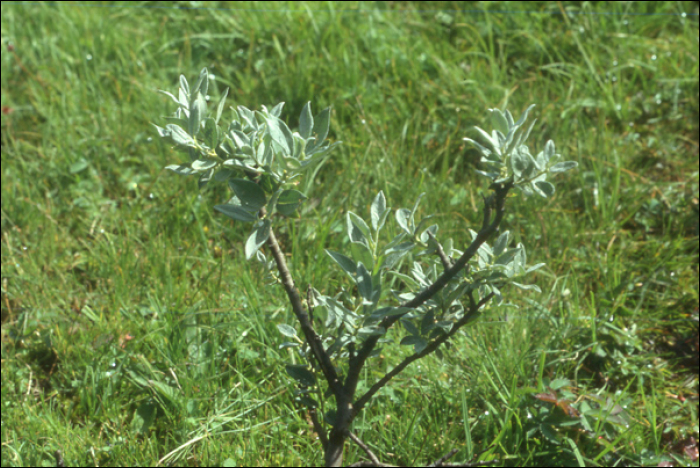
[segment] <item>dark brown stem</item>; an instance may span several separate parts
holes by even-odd
[[[449,270],[452,266],[452,262],[443,251],[442,247],[437,240],[433,234],[429,231],[427,232],[430,238],[436,243],[437,247],[436,246],[437,253],[440,258],[443,265],[444,270]]]
[[[383,465],[376,456],[366,444],[354,434],[350,431],[348,431],[348,437],[367,453],[368,456],[372,462],[377,466],[381,466]]]
[[[308,314],[304,309],[300,296],[289,271],[283,254],[272,229],[267,243],[276,262],[281,278],[282,284],[287,294],[294,313],[301,326],[302,331],[323,374],[331,389],[336,396],[342,392],[342,385],[329,356],[323,347],[321,340],[314,330]]]
[[[318,435],[321,443],[325,452],[328,442],[326,432],[318,419],[316,408],[311,408],[309,412],[312,422],[314,429]]]

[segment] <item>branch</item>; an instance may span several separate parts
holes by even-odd
[[[329,356],[323,346],[320,338],[316,333],[311,323],[309,315],[304,309],[299,293],[295,286],[284,257],[273,231],[271,229],[268,243],[280,274],[283,286],[286,291],[294,313],[301,326],[301,328],[319,366],[327,382],[337,398],[342,391],[341,383]],[[264,217],[264,207],[261,213]]]
[[[490,293],[476,304],[470,294],[471,304],[469,312],[465,314],[462,318],[455,323],[450,331],[438,337],[427,345],[421,352],[410,355],[390,371],[376,383],[363,395],[353,404],[353,417],[358,414],[374,395],[394,377],[404,370],[411,363],[430,354],[440,347],[443,343],[453,336],[459,329],[465,325],[477,314],[479,309],[485,305],[494,295],[494,293]]]
[[[476,254],[479,248],[498,228],[504,216],[505,201],[508,193],[513,186],[513,181],[508,183],[494,184],[489,187],[496,192],[485,199],[484,216],[482,227],[475,238],[459,259],[432,284],[411,300],[404,303],[399,306],[414,309],[422,305],[448,284],[448,282],[458,274]],[[357,384],[362,369],[381,336],[376,335],[367,338],[355,357],[350,359],[348,374],[344,384],[344,391],[350,395],[354,395]],[[377,326],[388,330],[403,315],[386,316]],[[495,219],[491,222],[491,214],[495,204]],[[357,410],[353,410],[353,415],[357,415]]]
[[[436,246],[437,253],[440,258],[443,265],[444,270],[449,270],[452,266],[452,262],[446,255],[443,250],[441,246],[433,234],[429,231],[427,231],[429,237],[436,243],[437,247]]]
[[[459,449],[454,449],[449,452],[428,466],[433,467],[437,467],[444,466],[443,463],[457,453],[458,453]]]
[[[392,466],[388,465],[382,463],[366,444],[354,434],[350,431],[348,431],[348,437],[352,440],[366,452],[374,466]]]
[[[328,442],[327,434],[325,430],[318,419],[318,414],[317,416],[316,408],[310,408],[309,412],[312,422],[314,429],[318,435],[321,443],[325,452]]]

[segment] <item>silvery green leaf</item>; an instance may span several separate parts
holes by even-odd
[[[553,140],[551,140],[551,139],[546,142],[544,150],[543,149],[544,157],[548,163],[555,154],[555,146]]]
[[[414,261],[411,272],[414,278],[423,286],[429,286],[430,282],[428,277],[423,271],[420,263]]]
[[[435,215],[430,215],[421,219],[419,223],[414,229],[414,234],[417,234],[416,235],[422,231],[423,231],[425,225],[427,225],[431,220],[434,216]],[[427,238],[421,238],[421,242],[425,243],[427,242]],[[431,232],[434,234],[438,233],[437,232],[437,225],[435,225],[435,230]]]
[[[332,298],[326,298],[325,303],[328,310],[345,323],[349,325],[354,326],[354,320],[359,317],[355,312],[348,310],[343,304],[336,300]]]
[[[483,156],[487,158],[491,155],[492,155],[492,151],[486,148],[474,140],[465,137],[463,140],[472,144],[477,147]]]
[[[279,349],[281,349],[296,348],[300,346],[300,344],[299,343],[289,342],[283,342],[283,343],[279,345]]]
[[[524,273],[524,268],[527,262],[527,256],[525,246],[521,243],[517,244],[518,255],[514,258],[513,263],[517,269],[517,273],[520,274]]]
[[[202,123],[200,137],[209,148],[216,148],[219,142],[220,136],[220,128],[216,124],[215,120],[210,117],[206,117]]]
[[[385,251],[382,266],[383,269],[390,269],[413,248],[415,244],[411,242],[406,242],[395,247],[391,249]]]
[[[187,110],[189,109],[189,91],[185,91],[181,87],[178,92],[179,99],[179,103],[182,109]],[[179,113],[178,111],[178,115],[179,117]],[[180,111],[180,109],[177,110]]]
[[[396,218],[397,222],[402,229],[409,235],[413,235],[413,232],[409,224],[411,213],[408,209],[404,208],[396,210]]]
[[[537,181],[533,183],[533,187],[537,193],[544,197],[551,197],[555,192],[555,186],[550,183],[546,181]]]
[[[194,174],[198,172],[190,167],[191,166],[187,164],[184,164],[180,165],[172,165],[166,166],[166,169],[173,171],[180,175],[189,175]]]
[[[242,207],[251,212],[260,210],[266,203],[266,197],[262,188],[254,182],[243,179],[235,178],[228,181],[229,185],[240,200],[242,204]]]
[[[202,96],[206,96],[208,89],[208,72],[206,68],[203,68],[200,73],[195,86],[190,94],[191,95],[200,92]]]
[[[331,108],[330,107],[321,111],[315,118],[314,126],[316,142],[310,149],[314,149],[323,145],[328,134],[329,127],[330,121],[330,112]]]
[[[267,141],[265,144],[265,150],[262,156],[261,163],[262,167],[270,167],[274,161],[274,152],[272,151],[271,144],[267,144]]]
[[[257,130],[258,126],[257,119],[256,121],[255,115],[252,111],[243,106],[238,106],[237,108],[240,117],[243,122],[250,128]]]
[[[509,231],[506,231],[499,235],[499,236],[494,244],[493,251],[494,256],[498,257],[504,252],[508,244],[509,240]]]
[[[316,378],[314,373],[310,371],[306,365],[293,365],[289,364],[285,366],[287,372],[291,377],[302,385],[308,387],[314,386],[316,382]]]
[[[370,229],[364,221],[364,220],[349,210],[346,215],[346,226],[348,235],[351,241],[362,243],[369,246],[369,239],[371,239]]]
[[[460,299],[465,293],[470,292],[474,288],[474,284],[465,283],[461,283],[450,292],[445,300],[445,304],[452,305],[456,301]]]
[[[498,304],[502,303],[503,299],[502,294],[499,288],[494,285],[491,285],[490,290],[495,294],[494,299],[497,305]]]
[[[499,173],[493,172],[486,172],[479,170],[475,170],[476,174],[482,175],[488,178],[493,180],[498,183],[505,181],[507,179],[503,179],[499,181],[494,180],[497,179],[499,175]]]
[[[532,129],[537,121],[537,119],[535,119],[530,125],[525,133],[520,133],[516,139],[515,138],[513,147],[518,147],[525,143],[530,134]]]
[[[488,142],[492,149],[499,157],[502,156],[499,141],[477,126],[473,128],[478,132],[479,132],[483,139],[484,139]]]
[[[533,284],[529,285],[525,285],[515,282],[511,282],[511,284],[512,284],[520,289],[525,290],[533,290],[539,293],[541,293],[541,289],[536,285]]]
[[[492,140],[497,141],[499,150],[501,150],[502,153],[505,146],[506,140],[506,136],[504,135],[500,132],[496,130],[492,130],[491,136]]]
[[[180,105],[180,102],[177,97],[176,97],[171,93],[167,91],[158,89],[160,90],[157,91],[169,97],[177,104]]]
[[[271,109],[269,113],[275,117],[279,118],[280,115],[285,103],[283,102],[278,103],[273,109]]]
[[[529,112],[534,106],[535,108],[535,104],[533,104],[529,106],[521,116],[519,120],[515,123],[516,126],[520,126],[524,123],[527,118]]]
[[[477,257],[479,268],[482,269],[487,268],[492,263],[493,255],[490,246],[485,243],[478,248],[477,253]]]
[[[227,204],[225,205],[215,205],[214,209],[220,212],[226,216],[232,219],[237,221],[248,222],[252,222],[257,220],[257,216],[255,214],[245,210],[245,209],[239,206]]]
[[[420,333],[418,329],[411,321],[406,318],[402,318],[400,321],[406,330],[410,335],[420,335]]]
[[[503,113],[498,109],[489,109],[491,116],[492,125],[498,130],[505,135],[509,133],[509,129],[508,121]]]
[[[253,158],[258,166],[264,166],[263,159],[264,161],[265,150],[266,152],[267,147],[264,140],[261,140],[257,148],[253,153]]]
[[[523,173],[523,177],[528,179],[541,180],[545,180],[538,178],[543,176],[543,173],[537,178],[535,178],[538,174],[534,157],[530,153],[528,148],[524,153],[528,160],[528,165],[527,170]]]
[[[422,318],[420,322],[420,333],[424,336],[429,334],[431,330],[435,329],[435,320],[434,309],[430,308],[425,314]]]
[[[545,151],[540,151],[542,152],[539,152],[535,159],[535,165],[537,170],[540,171],[544,171],[546,168],[548,161],[546,158]]]
[[[297,159],[293,157],[281,156],[278,160],[284,163],[283,167],[293,173],[297,172],[301,167],[301,162]],[[287,179],[290,180],[292,179]]]
[[[270,229],[271,223],[269,219],[264,219],[255,226],[245,245],[245,255],[247,260],[251,259],[262,245],[267,241],[270,235]]]
[[[182,128],[184,129],[188,124],[188,119],[189,113],[186,113],[187,118],[173,117],[166,117],[166,120],[171,123],[178,125]]]
[[[208,184],[211,179],[212,174],[214,173],[214,169],[209,169],[209,170],[200,176],[199,175],[199,179],[197,182],[197,187],[201,190]]]
[[[442,330],[443,333],[449,333],[453,327],[454,323],[450,321],[437,321],[435,325]],[[434,335],[437,332],[433,331]]]
[[[277,327],[281,334],[285,336],[293,338],[298,336],[297,335],[296,330],[292,326],[285,324],[277,324]]]
[[[381,190],[376,196],[372,203],[371,208],[371,223],[373,228],[375,232],[378,232],[381,228],[380,222],[384,216],[386,209],[386,198]]]
[[[183,93],[189,94],[189,86],[185,76],[184,75],[180,75],[180,89],[181,89],[185,92]]]
[[[430,235],[427,233],[431,233],[435,237],[439,228],[440,227],[436,224],[430,226],[426,229],[419,235],[420,239],[424,244],[428,244],[431,239]],[[423,219],[416,230],[416,232],[419,232],[423,223],[426,219]]]
[[[413,345],[415,354],[417,354],[424,350],[427,347],[428,343],[426,340],[418,336],[406,336],[401,340],[400,345]]]
[[[375,310],[372,314],[372,318],[383,318],[387,316],[402,315],[406,314],[412,310],[411,308],[403,307],[386,307]]]
[[[299,134],[295,132],[292,136],[293,138],[293,148],[292,157],[297,160],[300,160],[304,159],[305,154],[306,140]]]
[[[497,265],[507,265],[513,262],[516,256],[520,253],[518,248],[512,248],[504,252],[495,259],[494,264]]]
[[[541,268],[547,264],[544,263],[538,263],[538,264],[528,267],[525,272],[527,274],[537,270]]]
[[[307,141],[311,136],[314,125],[314,120],[311,111],[311,107],[310,102],[306,102],[308,103],[303,107],[300,117],[300,125],[299,132],[302,137]]]
[[[190,108],[190,113],[188,122],[190,134],[196,136],[200,129],[201,122],[206,116],[207,105],[205,100],[201,93],[197,92]]]
[[[354,261],[348,257],[342,254],[328,250],[324,251],[354,280],[356,273],[356,265]]]
[[[549,169],[550,174],[551,173],[555,173],[564,172],[571,169],[578,167],[578,163],[574,161],[564,161],[556,164]]]
[[[277,211],[286,216],[291,216],[295,211],[307,197],[302,193],[296,190],[290,189],[281,192],[277,201],[276,206]]]
[[[184,152],[182,147],[178,147],[179,151],[187,153],[190,159],[190,161],[194,161],[198,159],[199,153],[194,147],[190,147],[184,148]]]
[[[171,139],[174,143],[183,146],[194,146],[194,140],[187,132],[177,125],[173,124],[166,124],[166,131],[168,131]]]
[[[374,266],[374,259],[372,253],[367,245],[363,243],[350,242],[350,250],[351,258],[356,262],[361,262],[366,265],[367,265],[368,269],[373,270]]]
[[[533,195],[534,192],[533,191],[530,187],[529,185],[525,185],[520,184],[516,185],[516,188],[523,192],[525,196],[529,196]]]
[[[273,116],[265,117],[268,133],[274,142],[280,146],[286,155],[290,155],[293,148],[293,140],[292,133],[284,122],[278,118]]]
[[[511,167],[513,173],[516,177],[516,181],[521,178],[530,170],[531,161],[531,157],[523,151],[519,150],[512,153],[511,158],[510,157]]]
[[[369,327],[364,327],[359,329],[357,333],[362,336],[372,336],[383,335],[386,333],[386,329],[384,327],[380,327],[368,326]]]
[[[514,127],[515,125],[514,120],[510,111],[506,110],[505,111],[505,116],[508,124],[508,128]]]
[[[248,163],[248,160],[234,159],[228,159],[223,162],[224,166],[230,167],[234,167],[240,169],[256,172],[258,169]]]
[[[213,160],[194,160],[191,165],[192,169],[199,172],[208,170],[214,167],[218,164],[217,161]]]
[[[412,217],[415,213],[416,213],[419,206],[421,200],[426,194],[426,192],[423,192],[418,196],[411,212]]]
[[[162,138],[167,138],[170,136],[170,132],[167,130],[163,128],[158,126],[159,125],[152,124],[156,129],[158,133],[158,135]]]
[[[248,136],[244,132],[236,130],[232,130],[228,133],[232,141],[236,145],[236,149],[240,149],[244,147],[250,147],[250,140]]]
[[[264,174],[259,181],[259,184],[263,190],[267,193],[273,193],[278,196],[275,199],[268,202],[269,206],[276,206],[278,198],[281,193],[278,189],[280,185],[279,181],[274,175],[268,174]]]
[[[504,142],[502,146],[504,155],[505,154],[510,154],[510,152],[513,146],[514,138],[514,137],[518,130],[518,127],[512,127],[511,129],[506,136],[504,140]]]
[[[356,283],[358,288],[358,291],[362,297],[368,301],[372,301],[372,279],[370,274],[367,270],[362,262],[358,262],[357,267]]]
[[[224,108],[226,99],[230,88],[226,88],[226,89],[222,95],[217,106],[217,108],[215,116],[215,122],[218,124]]]

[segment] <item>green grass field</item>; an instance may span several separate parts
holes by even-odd
[[[511,198],[503,227],[526,245],[531,263],[548,263],[532,278],[543,294],[508,289],[505,298],[520,308],[494,308],[439,360],[433,356],[412,366],[383,390],[357,421],[353,430],[388,464],[416,466],[459,448],[451,462],[496,460],[495,466],[655,466],[664,460],[678,466],[697,466],[698,388],[698,2],[515,2],[239,3],[191,2],[2,3],[2,466],[55,466],[57,449],[68,466],[313,466],[323,462],[322,450],[304,411],[294,403],[294,385],[283,369],[296,356],[278,347],[284,340],[275,325],[294,321],[282,287],[268,285],[259,264],[245,261],[242,248],[249,230],[212,210],[228,196],[225,186],[211,184],[198,194],[195,181],[162,169],[184,157],[160,141],[154,128],[175,108],[157,89],[175,91],[180,73],[193,80],[204,66],[216,77],[209,91],[213,103],[230,86],[228,105],[255,108],[286,102],[283,118],[295,126],[303,105],[311,100],[314,112],[333,105],[330,139],[344,141],[320,171],[304,219],[289,220],[279,233],[298,287],[305,291],[308,284],[331,295],[348,281],[323,250],[348,248],[342,222],[347,209],[366,216],[373,196],[382,189],[393,208],[409,206],[424,191],[421,213],[438,213],[441,234],[464,246],[481,221],[482,178],[475,174],[478,153],[461,139],[475,138],[474,125],[490,130],[487,108],[507,108],[517,117],[534,102],[530,117],[539,119],[528,142],[537,152],[551,138],[564,158],[580,166],[553,179],[558,191],[550,200]],[[367,388],[411,350],[396,342],[366,372]],[[367,459],[359,446],[346,444],[346,464]],[[550,388],[560,404],[535,398]],[[583,415],[571,418],[565,411],[570,403]]]

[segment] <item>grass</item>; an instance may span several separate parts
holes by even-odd
[[[211,209],[227,195],[221,186],[197,193],[193,181],[162,170],[181,158],[160,142],[150,122],[161,124],[173,106],[156,89],[174,90],[180,73],[193,79],[205,65],[216,77],[212,100],[230,86],[229,103],[253,108],[287,102],[283,116],[293,123],[308,100],[316,111],[333,105],[330,139],[345,141],[321,171],[311,194],[317,204],[300,223],[292,219],[279,232],[298,284],[333,292],[346,282],[323,251],[345,249],[342,221],[345,209],[366,215],[373,195],[381,188],[394,208],[409,206],[423,191],[422,213],[438,213],[442,236],[468,242],[467,228],[479,225],[482,182],[474,173],[477,153],[462,141],[474,124],[488,129],[486,108],[507,107],[517,116],[532,102],[537,123],[529,142],[539,150],[550,137],[566,159],[579,161],[579,169],[556,178],[557,194],[548,201],[512,198],[504,225],[527,246],[531,262],[548,262],[533,280],[544,292],[511,295],[519,309],[493,310],[441,359],[431,358],[410,367],[366,409],[353,428],[386,462],[408,465],[426,463],[457,447],[456,460],[498,460],[497,466],[654,465],[663,461],[695,467],[691,444],[698,437],[698,8],[696,2],[534,3],[258,3],[174,2],[163,8],[147,2],[79,4],[2,2],[2,466],[51,466],[59,449],[68,465],[303,466],[322,463],[321,451],[304,413],[294,405],[293,385],[282,369],[294,356],[281,349],[277,323],[294,323],[281,288],[267,285],[260,267],[243,259],[242,246],[248,232]],[[366,376],[366,387],[409,350],[387,346]],[[346,464],[366,458],[355,444],[346,445]],[[551,387],[560,405],[534,398]],[[583,417],[565,415],[569,401]]]

